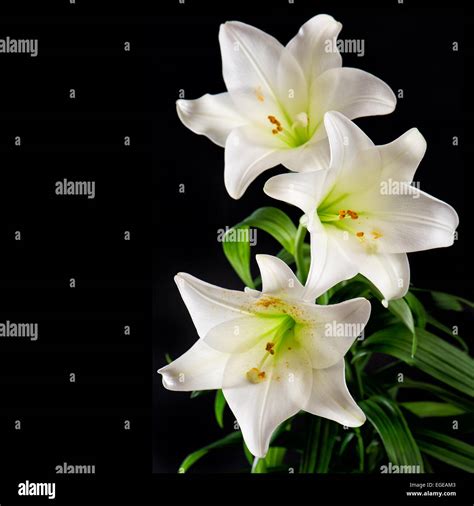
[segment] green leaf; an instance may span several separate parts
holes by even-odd
[[[389,460],[393,465],[413,465],[420,466],[419,469],[423,472],[423,461],[420,451],[401,411],[395,402],[382,396],[375,396],[361,402],[360,405],[369,420],[381,438]]]
[[[454,333],[452,329],[445,325],[440,322],[431,315],[427,315],[427,323],[431,325],[457,341],[465,352],[469,352],[469,348],[468,346],[462,337]]]
[[[309,270],[309,267],[305,261],[303,246],[305,238],[307,231],[306,227],[300,223],[296,234],[294,248],[294,255],[297,267],[297,276],[301,283],[304,285],[306,282]]]
[[[408,304],[415,318],[415,323],[417,327],[421,328],[425,328],[427,321],[427,314],[425,308],[421,302],[413,293],[409,291],[404,298]]]
[[[224,253],[229,262],[245,285],[251,288],[254,288],[253,278],[250,269],[250,244],[249,240],[235,240],[235,231],[247,231],[247,236],[248,238],[249,227],[246,225],[237,225],[228,231],[224,237],[223,244]]]
[[[408,378],[404,378],[404,382],[396,384],[398,388],[419,389],[430,393],[452,405],[457,407],[464,412],[474,412],[474,402],[468,399],[466,399],[440,386],[429,383],[414,381]]]
[[[409,306],[406,301],[402,297],[402,299],[391,300],[388,305],[388,310],[398,318],[410,331],[410,332],[414,333],[415,327],[412,313]]]
[[[225,255],[229,262],[246,286],[251,288],[255,288],[250,268],[250,246],[249,227],[257,228],[266,232],[276,239],[281,245],[290,255],[294,256],[294,242],[297,230],[293,222],[284,212],[277,208],[271,207],[264,207],[258,209],[247,218],[240,223],[236,225],[225,234],[223,242],[223,247]],[[242,230],[246,231],[236,238],[241,240],[235,241],[236,230]]]
[[[466,412],[462,409],[449,403],[426,401],[414,401],[412,402],[403,402],[399,404],[420,418],[433,417],[441,417],[454,416]]]
[[[422,329],[417,329],[418,349],[415,359],[411,357],[412,345],[412,334],[405,326],[398,324],[384,329],[377,332],[365,340],[362,345],[362,349],[366,352],[373,352],[384,353],[395,357],[445,383],[473,397],[474,371],[474,362],[468,355],[436,336]]]
[[[293,222],[286,213],[277,208],[271,207],[264,207],[258,209],[242,222],[248,225],[258,228],[266,232],[276,239],[281,245],[281,246],[291,254],[294,255],[294,242],[297,230]]]
[[[226,404],[226,400],[223,394],[222,390],[217,390],[215,398],[214,407],[214,411],[216,420],[220,428],[224,429],[224,424],[223,419],[224,411]]]
[[[440,309],[447,310],[457,311],[459,312],[463,310],[463,307],[458,297],[443,292],[431,291],[431,292],[432,297],[435,303]]]
[[[339,450],[338,455],[342,456],[347,447],[355,436],[355,432],[350,431],[352,432],[347,432],[343,439],[342,440]]]
[[[184,473],[188,471],[191,466],[192,466],[203,457],[211,450],[223,448],[236,445],[241,444],[242,439],[242,435],[240,431],[238,431],[230,434],[221,439],[210,444],[190,454],[184,459],[179,468],[179,473]]]
[[[300,473],[327,473],[329,468],[337,433],[339,429],[338,424],[332,421],[311,415],[310,421],[306,446],[300,465]]]
[[[389,302],[388,308],[390,312],[394,315],[409,329],[412,334],[411,359],[415,357],[417,346],[417,337],[412,313],[410,307],[404,299],[397,299]]]
[[[474,472],[474,446],[468,444],[455,438],[430,430],[421,428],[416,430],[416,436],[419,447],[421,451],[434,458],[450,465],[469,472]]]

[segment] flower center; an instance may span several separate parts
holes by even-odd
[[[246,378],[251,383],[259,383],[268,378],[267,370],[273,367],[280,354],[279,351],[285,345],[288,349],[292,349],[292,341],[294,334],[294,328],[296,324],[295,320],[287,314],[280,314],[263,315],[259,314],[261,318],[279,319],[279,323],[273,329],[270,333],[264,334],[256,347],[261,347],[261,358],[251,369],[246,372]],[[263,299],[268,301],[273,299]],[[266,307],[271,307],[271,303]]]
[[[315,131],[310,124],[310,119],[306,112],[299,112],[293,119],[284,114],[284,119],[280,119],[275,115],[268,115],[267,118],[270,124],[271,132],[274,136],[278,136],[281,141],[290,147],[294,148],[306,143],[311,138]]]

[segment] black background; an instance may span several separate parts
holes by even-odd
[[[164,391],[156,372],[168,351],[174,357],[185,351],[197,336],[172,279],[181,270],[222,286],[238,288],[242,286],[223,256],[216,230],[236,223],[260,206],[277,204],[261,192],[263,181],[278,168],[257,179],[240,201],[231,200],[223,186],[223,150],[186,129],[177,119],[174,103],[181,88],[188,98],[224,91],[217,34],[220,22],[235,19],[255,25],[286,43],[309,17],[326,11],[344,24],[342,38],[365,38],[365,56],[343,55],[344,64],[371,72],[405,94],[392,115],[356,120],[376,143],[387,143],[412,126],[418,127],[428,140],[428,151],[417,174],[422,189],[452,204],[461,216],[460,239],[452,248],[410,255],[413,283],[471,296],[472,271],[467,247],[469,204],[464,198],[469,185],[461,151],[472,152],[464,118],[463,81],[464,59],[472,55],[463,34],[469,20],[456,1],[441,9],[387,1],[374,3],[287,1],[229,2],[187,0],[183,6],[176,0],[153,2],[66,1],[34,2],[20,1],[0,3],[0,37],[39,38],[39,57],[0,54],[1,255],[0,274],[0,320],[39,322],[41,338],[36,342],[0,338],[0,504],[67,504],[274,503],[298,489],[291,503],[323,504],[309,491],[320,490],[329,504],[343,495],[350,502],[388,504],[402,499],[407,477],[292,477],[282,481],[282,477],[171,475],[177,467],[186,454],[223,434],[213,421],[210,398],[190,401],[188,395]],[[53,183],[62,178],[96,181],[96,199],[55,196]],[[56,481],[57,500],[20,499],[16,494],[18,481]],[[54,466],[63,463],[96,464],[96,476],[62,476],[54,475]],[[216,462],[211,455],[202,469],[233,471],[242,458],[239,454]],[[256,251],[276,252],[276,244],[260,235]],[[374,492],[376,482],[386,488],[390,483],[393,494]],[[217,491],[217,482],[233,491],[224,498]],[[451,147],[451,136],[459,135],[461,148]],[[451,52],[452,40],[460,41],[461,52]],[[123,325],[132,325],[132,336],[123,336]],[[123,41],[131,41],[132,52],[123,52]],[[123,241],[123,230],[131,231],[132,241]],[[68,99],[69,88],[76,88],[77,99]],[[22,136],[22,147],[14,146],[14,136]],[[13,430],[16,419],[22,420],[22,431]],[[133,140],[129,148],[122,144],[126,134]],[[69,372],[76,372],[76,384],[69,383]],[[16,230],[22,231],[22,241],[13,241]],[[296,220],[295,209],[281,206]],[[77,288],[69,288],[69,278],[76,278]],[[131,431],[124,430],[124,420],[131,421]],[[187,192],[179,194],[178,185],[184,184]]]

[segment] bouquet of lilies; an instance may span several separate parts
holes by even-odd
[[[176,275],[177,286],[200,337],[188,351],[159,370],[166,389],[193,392],[192,398],[216,389],[215,415],[221,427],[227,405],[237,422],[229,434],[186,457],[179,471],[184,472],[210,451],[241,444],[253,472],[322,472],[404,472],[430,472],[438,463],[474,472],[474,449],[462,435],[472,430],[474,366],[463,338],[428,312],[426,304],[461,312],[474,304],[451,294],[411,287],[407,253],[451,246],[459,220],[454,208],[412,185],[414,174],[426,151],[426,140],[415,127],[389,143],[377,146],[352,120],[359,117],[392,113],[397,99],[388,84],[361,69],[343,67],[338,50],[327,51],[327,41],[336,39],[342,26],[329,15],[317,15],[305,23],[286,47],[261,30],[240,22],[222,24],[219,35],[226,92],[177,102],[178,117],[186,127],[225,148],[224,184],[231,197],[238,200],[258,175],[280,164],[291,171],[268,179],[263,191],[272,198],[300,208],[302,215],[297,227],[284,211],[274,207],[260,208],[229,231],[223,242],[225,255],[245,285],[243,292],[221,288],[182,272]],[[232,241],[230,231],[258,228],[272,235],[282,246],[277,255],[256,254],[260,277],[253,279],[249,241]],[[410,401],[399,400],[407,389],[411,389]],[[373,355],[386,355],[382,362]]]

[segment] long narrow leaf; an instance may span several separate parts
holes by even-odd
[[[468,444],[450,436],[426,429],[418,429],[416,432],[416,437],[420,448],[422,452],[427,454],[434,458],[450,465],[469,472],[474,472],[474,446]]]
[[[380,436],[387,454],[389,461],[394,465],[404,465],[419,466],[418,470],[423,471],[423,461],[420,451],[401,411],[396,403],[391,400],[381,396],[375,396],[361,402],[360,404],[368,419],[374,427]]]
[[[417,329],[418,343],[418,350],[415,358],[411,357],[412,343],[412,336],[409,330],[404,326],[399,324],[387,328],[377,332],[365,340],[362,347],[365,352],[375,352],[384,353],[395,357],[421,370],[439,380],[471,396],[474,394],[474,362],[468,355],[436,336],[422,329]]]

